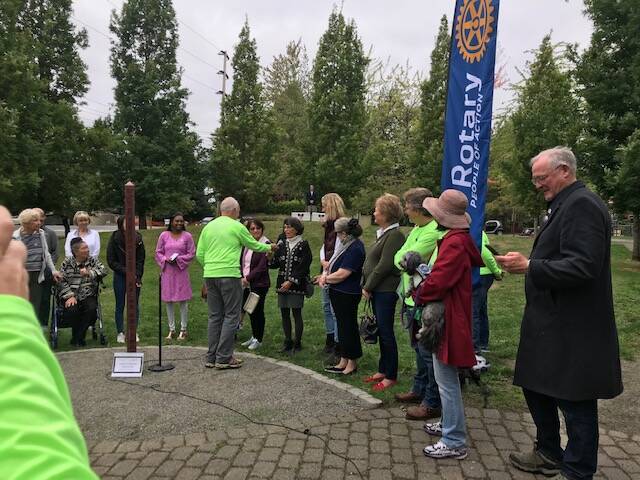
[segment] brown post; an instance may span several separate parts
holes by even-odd
[[[136,277],[136,246],[135,223],[135,185],[130,181],[125,184],[125,193],[124,197],[125,211],[125,241],[126,263],[126,302],[127,324],[127,352],[136,352],[136,317],[137,312]]]

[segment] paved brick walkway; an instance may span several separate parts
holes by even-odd
[[[241,428],[168,436],[141,441],[106,441],[89,444],[91,461],[96,472],[104,479],[216,479],[233,480],[256,479],[368,479],[372,480],[485,478],[494,480],[511,479],[542,479],[546,478],[517,471],[508,464],[509,452],[529,450],[532,446],[534,427],[528,415],[490,410],[466,409],[471,449],[469,457],[462,461],[429,459],[423,456],[422,448],[433,440],[422,431],[422,422],[410,422],[404,419],[404,413],[400,408],[385,409],[379,408],[330,418],[307,418],[287,421],[286,427],[249,425]],[[625,479],[640,479],[640,435],[630,436],[620,432],[602,430],[600,440],[599,470],[596,478],[612,480]],[[348,456],[348,462],[334,453]]]

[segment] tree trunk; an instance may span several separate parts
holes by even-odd
[[[640,261],[640,214],[635,212],[634,219],[632,229],[632,260],[636,261]]]

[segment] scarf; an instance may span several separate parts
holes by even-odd
[[[329,262],[328,271],[331,272],[333,266],[338,258],[349,248],[349,246],[355,242],[356,238],[351,235],[349,235],[345,238],[344,243],[341,243],[339,249],[335,251]]]

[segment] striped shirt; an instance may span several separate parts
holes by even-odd
[[[27,235],[21,235],[20,238],[27,250],[27,257],[25,266],[27,271],[32,272],[36,271],[38,272],[42,269],[43,253],[43,249],[40,232],[36,231],[35,233]]]
[[[76,261],[75,257],[67,257],[63,262],[60,271],[63,276],[59,286],[59,297],[65,300],[75,295],[76,301],[81,301],[88,297],[96,295],[98,287],[98,281],[107,275],[106,269],[102,263],[94,257],[89,257],[85,262],[81,264]],[[89,277],[82,276],[80,272],[81,267],[89,270]]]

